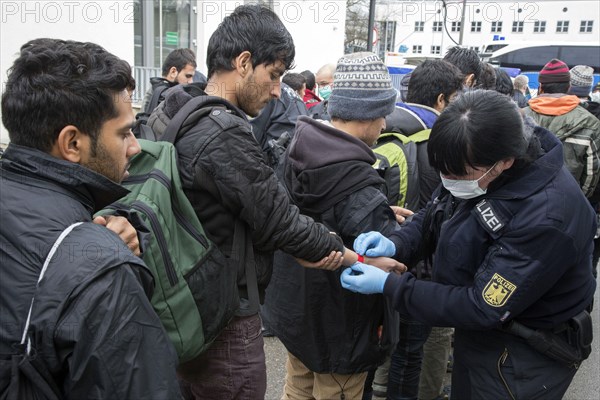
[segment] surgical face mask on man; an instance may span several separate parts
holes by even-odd
[[[332,88],[331,85],[326,85],[328,86],[319,87],[319,95],[323,100],[327,100],[330,96],[332,92]]]
[[[479,178],[475,180],[461,180],[447,179],[440,173],[441,180],[443,185],[454,197],[462,199],[471,199],[482,195],[486,193],[488,188],[482,189],[479,185],[479,181],[482,179],[495,167],[496,163]]]
[[[600,103],[600,92],[595,92],[590,94],[591,101],[592,101]]]

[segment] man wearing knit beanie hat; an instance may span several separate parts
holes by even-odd
[[[328,111],[331,117],[346,120],[370,120],[383,117],[393,112],[397,94],[391,84],[391,79],[386,67],[376,54],[365,52],[346,55],[339,59],[334,76],[334,88],[329,100],[329,106]]]
[[[598,152],[600,145],[600,121],[582,107],[580,105],[580,100],[577,96],[567,94],[571,85],[571,75],[566,64],[559,60],[553,59],[544,66],[539,76],[540,85],[537,97],[529,101],[529,107],[524,109],[526,114],[534,118],[538,124],[554,133],[563,143],[565,165],[579,183],[582,190],[588,198],[592,196],[600,178],[600,158]],[[575,73],[577,83],[582,81],[578,69]]]
[[[569,90],[569,94],[575,95],[581,98],[588,98],[592,88],[593,82],[593,68],[585,65],[577,65],[570,70],[570,83],[571,87]]]
[[[377,159],[370,147],[376,140],[385,125],[385,116],[395,109],[396,95],[387,68],[374,53],[357,53],[343,56],[338,62],[334,78],[334,87],[328,103],[331,121],[315,120],[305,116],[299,117],[294,137],[287,151],[283,167],[284,175],[282,180],[294,202],[303,213],[308,213],[337,233],[345,243],[351,244],[360,233],[375,230],[387,235],[398,227],[395,216],[384,194],[385,182],[372,166]],[[275,257],[273,276],[266,297],[267,310],[264,323],[282,342],[288,351],[287,372],[283,398],[361,399],[367,373],[383,362],[395,341],[391,332],[400,324],[391,313],[384,312],[384,301],[382,296],[363,296],[342,289],[338,275],[314,270],[307,274],[292,257],[281,253]],[[377,330],[383,320],[383,333],[378,340]],[[321,312],[315,312],[316,304]]]
[[[593,79],[593,68],[585,65],[577,65],[571,69],[571,86],[568,93],[577,96],[580,100],[580,105],[597,118],[600,119],[600,103],[592,99],[590,92],[592,91]]]

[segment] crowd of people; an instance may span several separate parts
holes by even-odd
[[[54,39],[36,39],[24,44],[9,73],[1,103],[2,119],[11,141],[0,160],[0,307],[0,391],[2,398],[137,399],[263,399],[267,385],[263,332],[277,336],[287,350],[286,375],[281,399],[446,399],[518,399],[561,398],[591,350],[591,316],[600,246],[598,219],[600,207],[600,84],[593,88],[593,68],[553,58],[540,70],[537,95],[532,98],[527,75],[512,78],[503,70],[481,61],[473,50],[453,46],[442,59],[423,61],[395,89],[383,60],[371,52],[350,53],[316,71],[290,72],[296,55],[292,37],[277,15],[261,5],[242,5],[224,19],[208,41],[206,77],[196,75],[195,53],[188,49],[174,50],[164,62],[161,77],[154,78],[136,122],[130,99],[136,84],[129,64],[96,44]],[[142,123],[159,141],[177,121],[174,144],[181,187],[210,240],[229,259],[244,255],[235,275],[239,308],[205,352],[182,363],[162,319],[153,309],[154,277],[144,262],[146,245],[152,238],[137,213],[95,214],[129,193],[121,184],[128,176],[127,169],[146,143],[133,134]],[[379,138],[397,140],[394,148],[405,164],[374,168],[382,154]],[[449,359],[453,361],[450,391],[443,386]],[[212,105],[209,112],[191,108],[201,100]]]

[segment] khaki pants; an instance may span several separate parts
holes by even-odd
[[[436,398],[442,394],[443,384],[446,373],[448,362],[448,358],[451,351],[451,339],[454,328],[442,327],[433,327],[428,339],[423,347],[424,354],[422,362],[419,387],[419,394],[418,398],[422,400],[431,400]]]
[[[330,373],[319,374],[311,371],[297,358],[288,352],[288,356],[286,364],[286,380],[282,400],[326,400],[339,399],[343,392],[346,400],[361,400],[367,373],[365,372],[349,375]]]

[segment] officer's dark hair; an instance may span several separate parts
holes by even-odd
[[[494,91],[476,90],[464,93],[447,107],[433,125],[428,144],[428,153],[430,165],[439,170],[442,174],[462,176],[466,175],[466,164],[473,168],[482,167],[490,167],[498,161],[513,157],[517,159],[523,157],[528,147],[529,141],[526,137],[522,118],[515,103],[510,98]]]
[[[46,152],[50,151],[60,132],[65,126],[72,125],[91,137],[92,151],[95,147],[102,125],[108,120],[119,116],[115,104],[115,96],[124,90],[134,90],[135,84],[130,65],[125,61],[108,52],[98,44],[44,38],[32,40],[21,47],[20,54],[10,69],[5,90],[1,99],[2,121],[8,132],[12,143],[37,149]]]
[[[315,89],[316,81],[315,74],[309,70],[306,70],[299,73],[304,76],[306,80],[306,85],[307,89],[311,90],[311,91]]]
[[[465,48],[464,47],[454,46],[448,50],[443,59],[458,67],[464,75],[474,74],[474,78],[477,82],[480,78],[482,66],[478,55],[474,50]]]
[[[282,82],[286,84],[296,91],[301,90],[303,85],[306,84],[306,80],[304,76],[298,73],[288,73],[283,76],[282,81]]]
[[[512,97],[513,89],[513,83],[510,77],[507,72],[500,68],[495,68],[496,79],[495,90],[500,93]]]
[[[454,93],[462,89],[463,75],[459,69],[451,63],[441,60],[426,60],[414,69],[411,74],[406,101],[431,107],[435,105],[439,94],[443,94],[446,100]]]
[[[563,93],[567,93],[570,87],[570,82],[553,82],[549,83],[540,83],[539,85],[542,89],[543,93],[548,94]]]
[[[183,69],[189,64],[195,69],[197,66],[195,53],[191,49],[185,48],[179,48],[181,49],[176,49],[170,52],[163,63],[162,68],[162,76],[166,77],[172,67],[175,67],[177,71],[181,71]]]
[[[278,61],[282,62],[287,70],[292,67],[295,55],[295,47],[292,37],[276,14],[266,7],[254,4],[256,5],[243,5],[236,8],[233,13],[223,19],[209,40],[207,54],[208,78],[210,79],[214,73],[222,71],[232,71],[234,67],[232,61],[244,51],[250,51],[253,69],[260,65],[271,65]]]
[[[496,70],[491,64],[487,63],[482,63],[481,72],[479,78],[475,87],[478,89],[495,90],[496,84]]]

